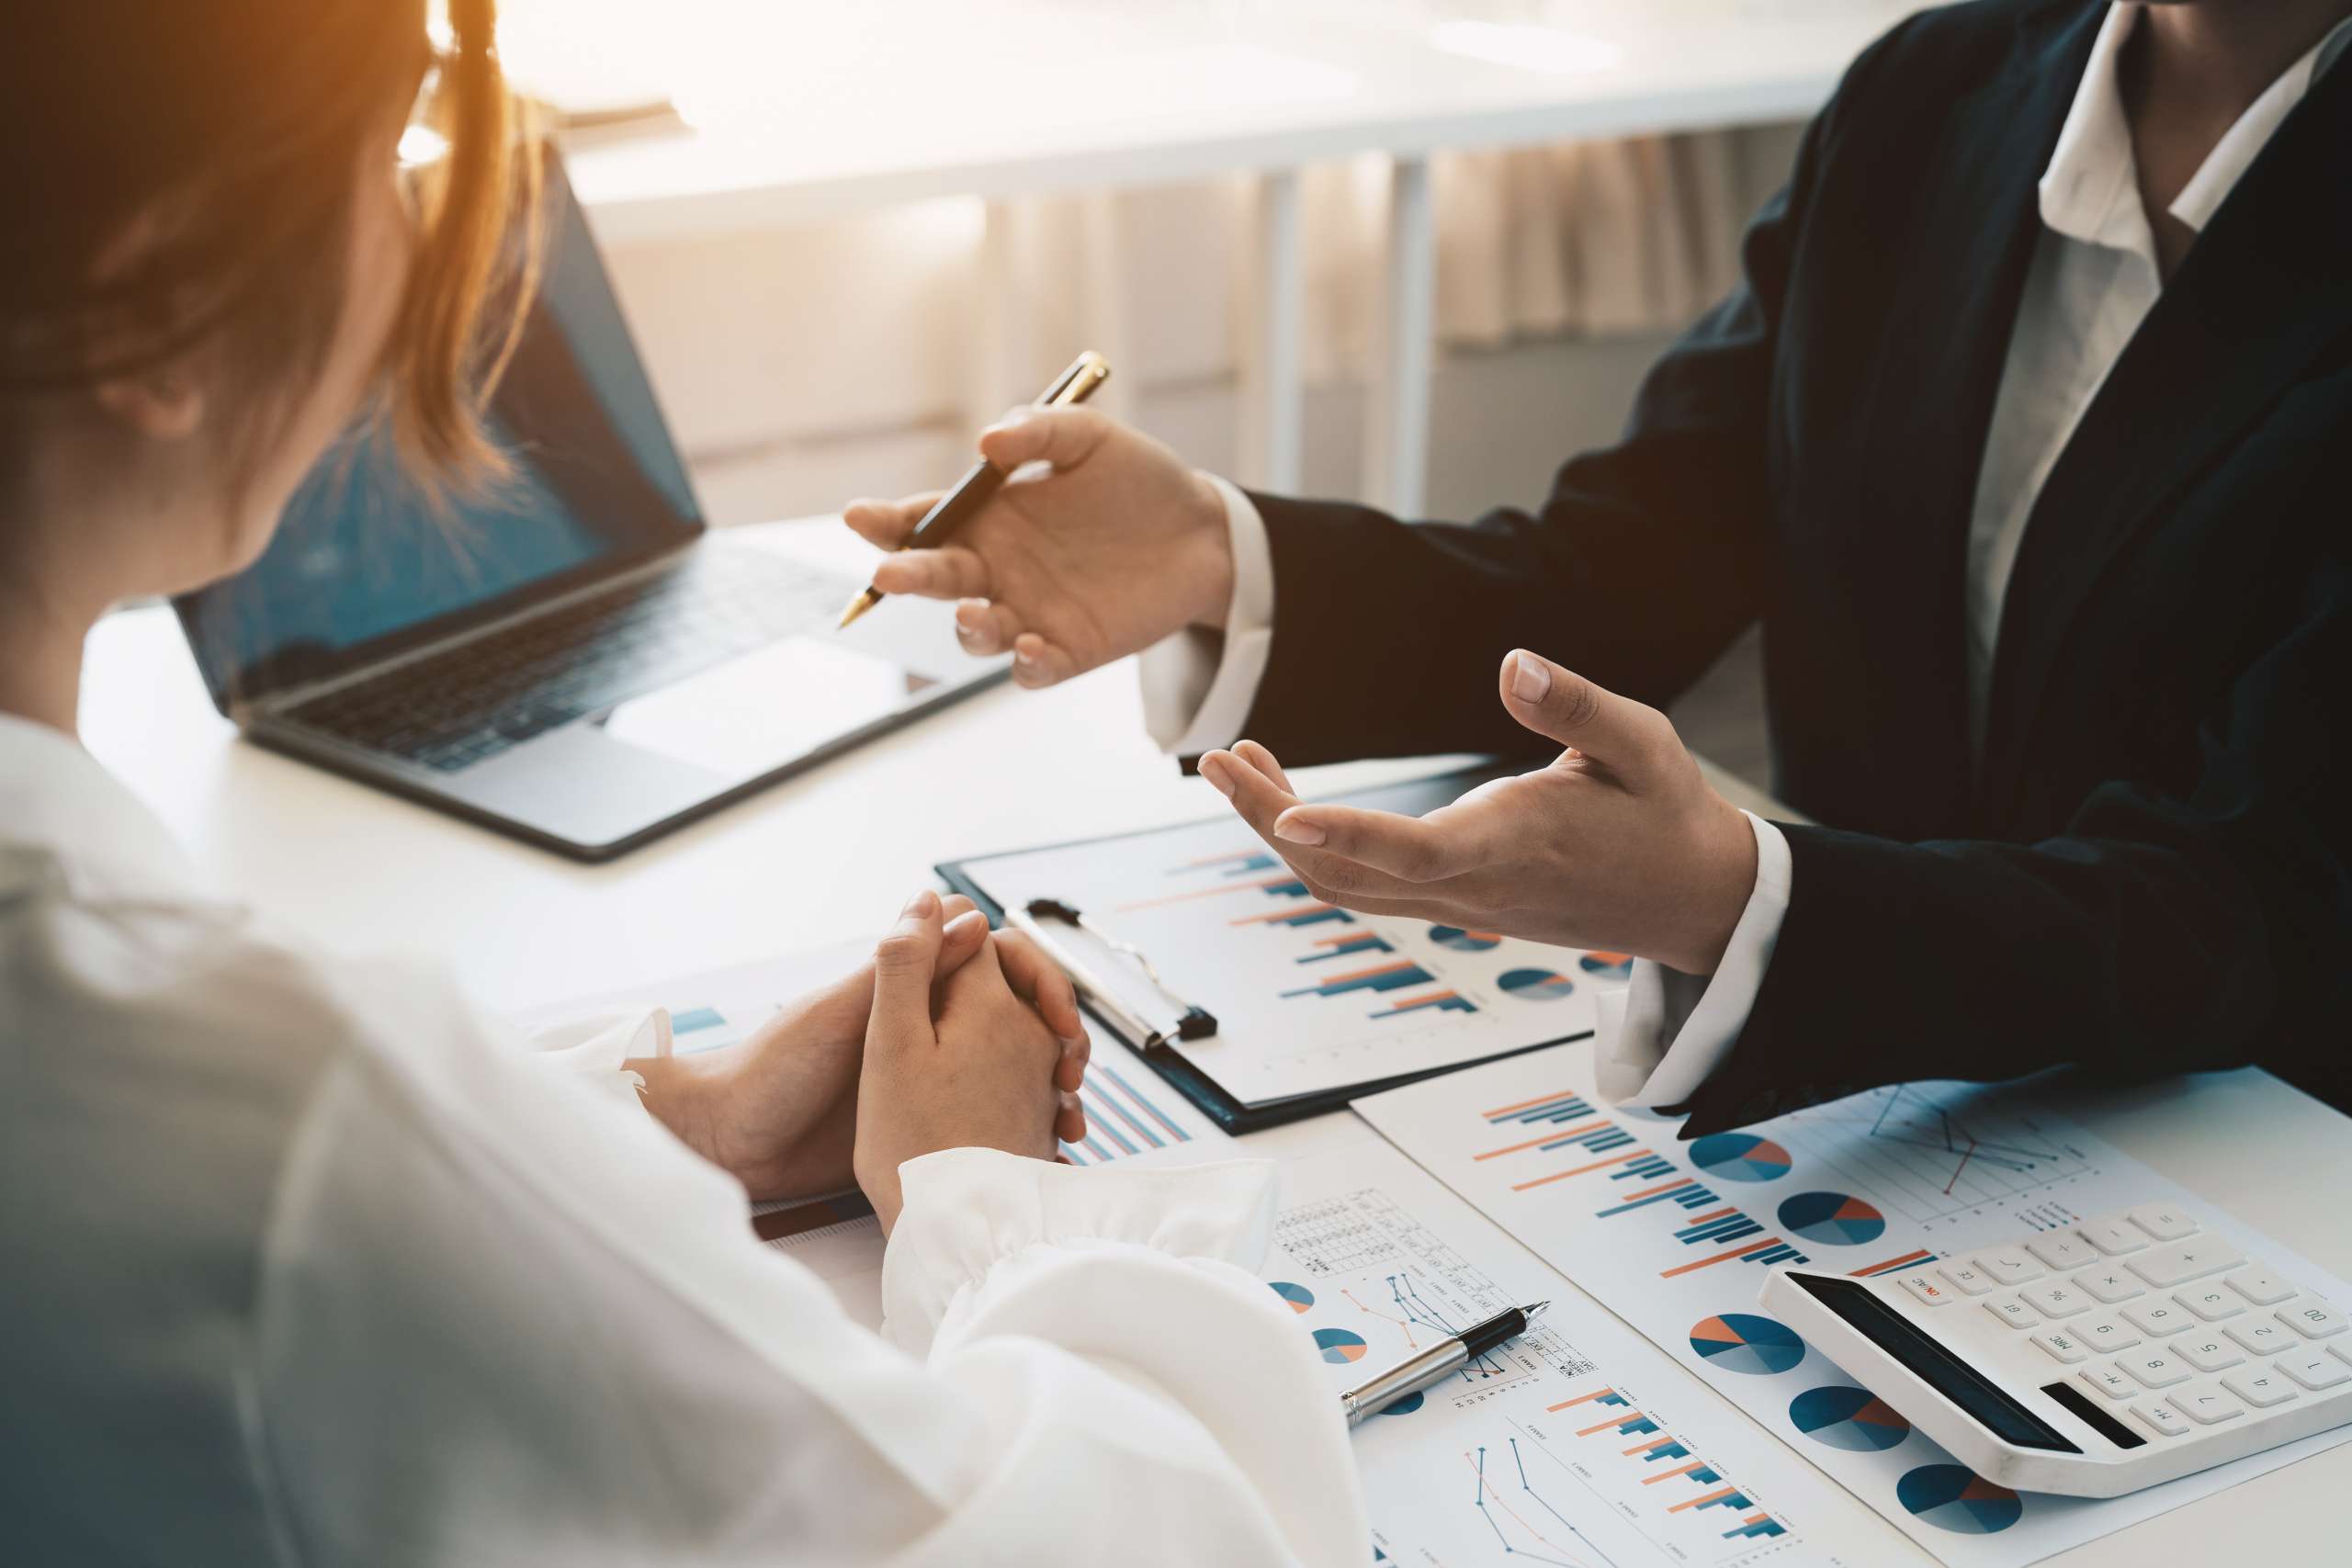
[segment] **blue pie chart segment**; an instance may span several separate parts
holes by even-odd
[[[1336,1364],[1352,1363],[1361,1359],[1366,1352],[1366,1343],[1362,1337],[1349,1330],[1338,1328],[1325,1328],[1315,1331],[1313,1337],[1323,1360]]]
[[[1574,991],[1574,983],[1567,977],[1553,971],[1537,968],[1520,968],[1507,971],[1498,977],[1498,984],[1506,992],[1527,1000],[1549,1000],[1566,998]]]
[[[1421,1409],[1425,1402],[1423,1392],[1416,1392],[1406,1395],[1378,1411],[1377,1415],[1386,1416],[1397,1416],[1410,1414]]]
[[[1777,1374],[1795,1367],[1805,1356],[1805,1344],[1799,1336],[1774,1319],[1755,1314],[1727,1314],[1703,1320],[1693,1326],[1689,1338],[1694,1350],[1716,1370],[1758,1375]]]
[[[1777,1211],[1781,1224],[1804,1239],[1822,1246],[1848,1246],[1867,1244],[1879,1238],[1886,1230],[1884,1216],[1874,1207],[1862,1200],[1840,1193],[1817,1191],[1796,1194],[1781,1202]]]
[[[1692,1163],[1716,1179],[1752,1182],[1772,1180],[1787,1176],[1792,1165],[1792,1157],[1783,1146],[1770,1140],[1746,1134],[1726,1133],[1704,1136],[1692,1142],[1688,1151]]]
[[[1903,1443],[1912,1428],[1906,1419],[1868,1391],[1848,1385],[1827,1385],[1808,1390],[1795,1397],[1789,1408],[1789,1417],[1797,1429],[1826,1446],[1854,1452],[1883,1451]]]
[[[1586,973],[1600,979],[1622,980],[1630,977],[1634,961],[1632,954],[1611,952],[1593,952],[1583,954],[1578,960],[1579,967]]]
[[[2019,1521],[2024,1504],[2015,1491],[1981,1479],[1966,1467],[1955,1464],[1933,1464],[1913,1469],[1897,1482],[1897,1497],[1909,1513],[1943,1529],[1961,1534],[1991,1534],[2004,1531]]]
[[[1462,952],[1476,952],[1489,950],[1498,945],[1503,939],[1498,934],[1443,925],[1434,925],[1429,931],[1430,940],[1441,946]]]
[[[1304,1313],[1313,1306],[1316,1298],[1309,1289],[1302,1285],[1287,1281],[1271,1281],[1271,1289],[1297,1313]]]

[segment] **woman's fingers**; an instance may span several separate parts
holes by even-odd
[[[1073,985],[1067,975],[1022,931],[1001,931],[996,935],[997,957],[1014,993],[1031,1005],[1065,1044],[1082,1043],[1086,1033]]]
[[[1458,874],[1473,862],[1475,852],[1464,840],[1466,830],[1458,826],[1450,834],[1442,825],[1398,814],[1342,806],[1295,806],[1281,812],[1272,825],[1279,840],[1359,863],[1409,883],[1428,883]]]
[[[1233,754],[1240,758],[1267,777],[1285,793],[1295,795],[1296,790],[1271,750],[1253,740],[1245,739],[1238,742],[1233,749]]]
[[[1635,780],[1676,761],[1682,748],[1669,720],[1655,709],[1606,690],[1568,670],[1523,649],[1506,656],[1498,676],[1504,706],[1522,727],[1600,761],[1623,779]]]
[[[1092,455],[1114,426],[1100,411],[1076,407],[1045,409],[1026,405],[1009,411],[1003,418],[981,433],[978,446],[982,457],[1009,473],[1031,462],[1043,461],[1063,469],[1078,467]]]
[[[1059,1089],[1074,1094],[1082,1087],[1091,1062],[1091,1035],[1082,1030],[1075,1040],[1064,1040],[1062,1053],[1055,1070],[1055,1083]]]
[[[977,953],[988,939],[989,928],[987,918],[971,906],[969,900],[957,897],[943,900],[944,921],[941,944],[935,969],[935,979],[944,978],[956,971]],[[951,907],[958,904],[964,907],[959,910]]]
[[[1055,1136],[1059,1143],[1077,1145],[1088,1135],[1088,1123],[1085,1112],[1075,1093],[1061,1093],[1056,1119]]]
[[[1025,688],[1039,689],[1055,685],[1079,672],[1079,662],[1069,652],[1035,633],[1023,633],[1012,643],[1015,662],[1013,674],[1016,683]]]
[[[964,651],[977,657],[991,657],[1010,651],[1024,628],[1021,616],[1009,606],[978,598],[967,598],[957,602],[955,615],[957,636]]]
[[[886,549],[898,549],[944,492],[933,491],[896,501],[865,498],[854,501],[843,509],[842,517],[848,526],[870,543]]]
[[[942,905],[938,894],[925,888],[908,901],[897,924],[881,941],[875,953],[875,993],[868,1038],[899,1044],[933,1042],[932,991],[943,940]]]
[[[986,598],[989,593],[989,576],[983,559],[970,548],[951,545],[938,548],[900,550],[877,562],[873,574],[873,586],[885,593],[938,599]]]
[[[1226,795],[1244,819],[1306,880],[1315,896],[1372,912],[1405,912],[1394,908],[1398,902],[1421,897],[1414,885],[1371,866],[1284,840],[1275,832],[1274,822],[1301,803],[1260,771],[1246,764],[1228,750],[1207,752],[1199,762],[1200,773]]]

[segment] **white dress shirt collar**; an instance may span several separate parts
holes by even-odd
[[[2047,227],[2070,239],[2154,257],[2153,238],[2138,192],[2136,162],[2121,93],[2120,60],[2144,7],[2120,2],[2109,6],[2049,164],[2039,184],[2040,212]],[[2166,209],[2173,218],[2200,233],[2315,79],[2352,43],[2352,20],[2346,20],[2287,70],[2242,114]]]

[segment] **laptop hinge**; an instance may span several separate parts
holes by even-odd
[[[674,569],[687,554],[708,540],[707,530],[674,548],[626,570],[603,577],[455,635],[440,637],[332,676],[291,686],[250,702],[232,702],[228,716],[242,729],[315,699],[377,678],[427,659],[501,633],[527,621]]]

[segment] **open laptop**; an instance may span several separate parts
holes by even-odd
[[[254,740],[571,856],[603,861],[841,750],[969,693],[1003,671],[961,654],[948,617],[896,601],[838,634],[834,618],[864,581],[708,529],[574,196],[551,155],[543,285],[488,421],[516,469],[496,494],[436,517],[400,473],[381,432],[356,429],[304,482],[266,553],[243,573],[176,602],[185,630],[215,703]]]

